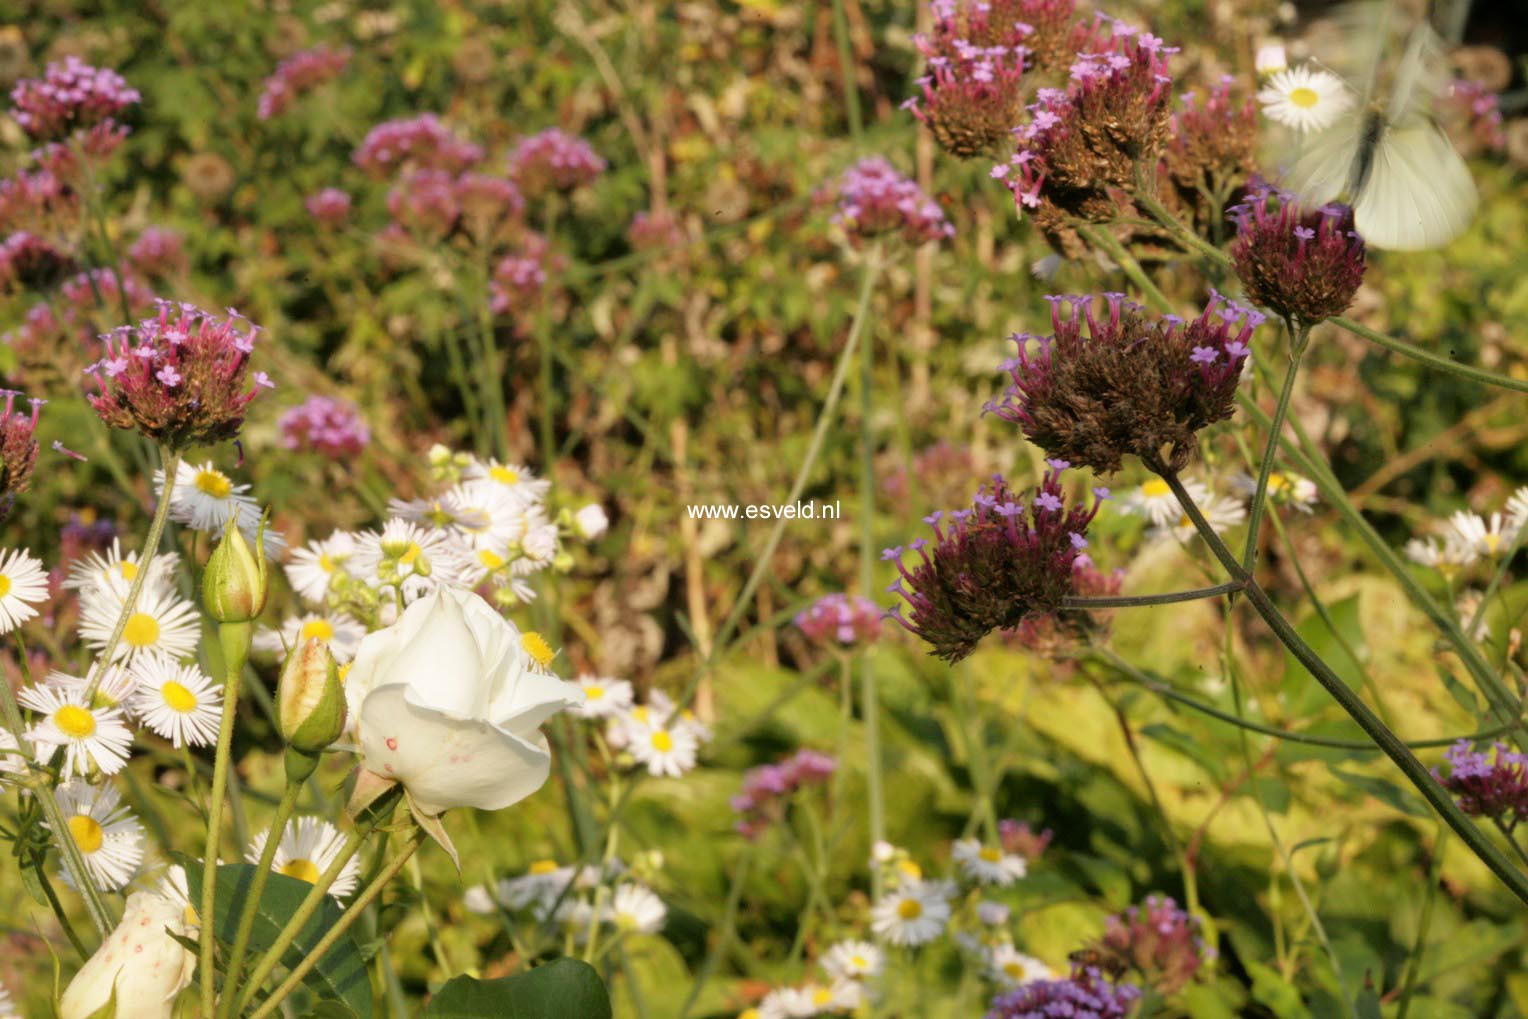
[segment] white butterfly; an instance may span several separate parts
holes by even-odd
[[[1350,51],[1328,61],[1351,82],[1355,64],[1364,63],[1360,104],[1311,139],[1291,170],[1288,185],[1307,202],[1318,205],[1341,199],[1353,207],[1357,231],[1372,247],[1395,250],[1418,250],[1443,246],[1466,230],[1478,206],[1478,193],[1467,166],[1429,114],[1431,103],[1448,82],[1440,38],[1424,20],[1405,34],[1405,48],[1391,78],[1389,99],[1381,102],[1376,93],[1381,59],[1391,35],[1389,5],[1369,4],[1349,9],[1345,22],[1367,34],[1368,53],[1355,56]]]

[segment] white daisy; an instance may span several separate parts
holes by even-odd
[[[264,628],[256,634],[253,643],[254,649],[279,654],[288,652],[314,638],[325,642],[338,663],[344,664],[353,658],[362,639],[367,633],[365,626],[348,615],[338,612],[312,612],[287,618],[279,630]]]
[[[496,460],[484,462],[474,459],[463,472],[463,477],[468,480],[485,480],[496,484],[526,504],[543,502],[551,488],[551,481],[538,479],[530,469],[522,465],[502,463]]]
[[[648,888],[637,884],[627,883],[617,888],[608,906],[607,919],[621,931],[646,934],[654,933],[662,929],[667,916],[667,908],[662,899]]]
[[[953,843],[953,857],[967,878],[983,885],[1007,886],[1027,874],[1027,861],[1021,856],[1004,853],[1000,848],[986,847],[977,839],[962,839]]]
[[[115,665],[108,668],[97,684],[92,703],[96,707],[111,707],[121,709],[125,720],[133,721],[132,696],[138,684],[138,678],[127,666]],[[90,671],[83,677],[51,670],[46,677],[47,684],[83,701],[83,697],[93,681],[101,663],[97,662],[92,664]]]
[[[895,945],[904,946],[918,946],[932,941],[942,933],[951,915],[950,897],[955,893],[950,882],[913,880],[904,882],[886,893],[871,909],[871,925],[876,934]]]
[[[1119,498],[1119,505],[1122,511],[1144,517],[1154,527],[1164,527],[1182,516],[1182,507],[1166,482],[1158,478],[1153,478]],[[1183,483],[1185,489],[1196,504],[1202,505],[1211,495],[1207,486],[1197,480],[1187,479]]]
[[[125,590],[138,577],[140,556],[137,551],[122,553],[119,539],[114,538],[111,547],[104,556],[92,550],[71,564],[67,578],[63,583],[64,588],[80,591],[82,596],[100,586],[115,585]],[[149,575],[145,580],[144,591],[167,591],[171,589],[180,557],[174,552],[159,552],[149,565]]]
[[[62,783],[56,790],[57,800],[69,832],[83,857],[93,882],[102,890],[111,891],[123,888],[135,875],[142,861],[144,851],[142,826],[124,806],[119,806],[119,794],[109,785],[97,787],[79,780]],[[73,883],[66,869],[63,874],[66,885]]]
[[[1274,42],[1262,45],[1256,50],[1254,64],[1255,71],[1260,77],[1287,70],[1288,64],[1285,48],[1281,43]]]
[[[132,701],[134,712],[150,730],[171,741],[174,747],[210,745],[216,741],[222,710],[222,691],[194,664],[183,665],[163,655],[141,656],[132,668],[140,681]]]
[[[1326,70],[1307,64],[1273,74],[1257,94],[1265,115],[1277,122],[1301,132],[1313,132],[1323,130],[1354,105],[1355,100],[1352,92],[1340,78]]]
[[[349,572],[346,565],[355,552],[355,536],[348,532],[339,531],[322,540],[311,541],[292,552],[290,560],[285,566],[287,577],[295,592],[302,598],[312,604],[322,604],[335,577]]]
[[[113,661],[133,662],[138,656],[158,652],[178,659],[194,654],[200,637],[200,618],[194,605],[169,592],[151,592],[146,590],[141,592],[113,653]],[[109,587],[99,589],[93,596],[83,602],[79,630],[80,635],[93,650],[103,651],[126,604],[127,591]]]
[[[284,829],[272,862],[272,871],[314,884],[339,854],[345,839],[334,826],[321,818],[308,816],[295,818]],[[351,857],[327,892],[336,899],[343,899],[354,890],[358,881],[360,861],[358,856]],[[246,853],[246,860],[257,864],[270,834],[267,828],[255,836]]]
[[[554,859],[542,859],[531,862],[526,873],[516,878],[501,880],[495,890],[495,898],[505,908],[515,912],[534,906],[538,916],[544,917],[545,912],[575,878],[574,868],[559,866]]]
[[[855,940],[849,940],[834,945],[822,956],[820,962],[825,973],[833,980],[864,980],[873,978],[879,975],[885,964],[884,955],[879,948],[870,942]]]
[[[17,1010],[7,989],[2,985],[0,985],[0,1019],[21,1019]]]
[[[151,889],[155,894],[183,908],[183,922],[188,929],[200,927],[199,918],[188,885],[188,878],[184,867],[178,864],[174,864],[167,867],[158,877]]]
[[[1012,913],[1010,907],[1005,904],[985,899],[977,904],[977,915],[980,922],[987,926],[997,927],[1006,926]]]
[[[0,786],[6,781],[6,776],[25,774],[30,753],[18,743],[14,735],[8,729],[0,728]]]
[[[991,947],[988,956],[988,973],[995,981],[1008,987],[1014,987],[1040,980],[1055,979],[1055,971],[1043,961],[1019,952],[1013,945],[1004,943]]]
[[[366,531],[356,537],[356,549],[349,565],[355,575],[379,586],[398,588],[407,602],[440,587],[456,585],[470,562],[465,545],[451,532],[426,528],[395,516],[388,520],[380,532]]]
[[[757,1011],[759,1019],[809,1019],[818,1015],[820,1010],[814,1001],[809,988],[778,988],[768,994],[761,1000]]]
[[[105,774],[114,774],[125,765],[132,738],[119,709],[105,706],[87,707],[80,696],[44,684],[27,686],[18,693],[17,700],[24,706],[42,716],[25,734],[25,738],[36,746],[39,758],[49,758],[58,747],[65,750],[62,776],[85,775],[93,766]]]
[[[654,719],[653,724],[645,725],[638,723],[629,727],[630,736],[629,749],[636,761],[647,768],[650,775],[678,777],[695,768],[699,742],[694,732],[688,727]]]
[[[25,550],[8,550],[0,553],[0,634],[9,633],[23,623],[37,615],[36,606],[48,598],[48,580],[41,562]]]
[[[1504,521],[1501,513],[1494,513],[1487,519],[1468,511],[1457,511],[1449,519],[1448,524],[1451,534],[1462,548],[1468,551],[1473,560],[1478,558],[1495,559],[1506,553],[1512,546],[1518,534],[1510,516]]]
[[[1246,507],[1240,500],[1224,497],[1211,492],[1202,500],[1190,493],[1205,519],[1217,533],[1245,522],[1247,515]],[[1199,533],[1185,512],[1180,514],[1176,521],[1169,526],[1164,525],[1154,529],[1151,536],[1158,540],[1173,538],[1183,544],[1191,540]]]
[[[1436,569],[1446,574],[1452,573],[1476,561],[1477,555],[1474,550],[1459,539],[1458,535],[1450,533],[1442,539],[1432,538],[1410,539],[1404,548],[1404,553],[1408,559],[1418,564]]]
[[[1271,504],[1292,506],[1301,512],[1310,513],[1318,500],[1318,489],[1314,482],[1302,476],[1287,472],[1271,471],[1268,478],[1266,493],[1267,499]],[[1255,495],[1257,480],[1256,475],[1241,473],[1231,479],[1231,486],[1249,498]]]
[[[239,530],[252,543],[259,531],[262,511],[256,500],[246,494],[251,486],[247,484],[235,485],[229,477],[208,461],[197,467],[182,461],[177,468],[175,484],[171,497],[170,518],[195,530],[220,538],[237,512]],[[278,534],[267,527],[264,540],[266,555],[278,556],[285,548],[285,540]],[[154,476],[155,491],[162,499],[164,484],[164,472],[158,469]]]
[[[572,710],[579,716],[588,719],[612,717],[631,708],[633,704],[633,689],[630,682],[620,679],[582,675],[574,682],[585,694],[585,701]]]
[[[1528,486],[1517,489],[1507,501],[1504,508],[1504,512],[1509,526],[1516,530],[1528,519]]]

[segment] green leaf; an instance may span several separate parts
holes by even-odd
[[[1403,813],[1420,818],[1431,818],[1432,814],[1428,807],[1419,797],[1389,781],[1333,767],[1330,772],[1334,777]]]
[[[370,982],[363,959],[353,938],[347,931],[302,981],[321,1000],[343,1003],[357,1019],[370,1019],[373,1013]],[[258,904],[251,940],[251,957],[267,949],[313,887],[308,882],[272,872]],[[256,868],[249,864],[220,865],[217,870],[215,908],[216,932],[220,941],[230,945],[235,937],[241,909],[248,900]],[[294,965],[310,955],[319,940],[337,923],[344,910],[328,896],[305,924],[282,959],[286,966]],[[202,876],[201,861],[183,859],[194,900],[199,899]]]
[[[1478,698],[1474,692],[1459,682],[1448,669],[1439,666],[1437,670],[1439,677],[1447,690],[1456,702],[1474,717],[1479,718],[1483,713],[1483,708]]]
[[[1298,990],[1279,976],[1273,968],[1249,959],[1245,964],[1253,983],[1252,990],[1253,998],[1266,1006],[1280,1019],[1308,1019],[1309,1014]]]
[[[423,1014],[423,1019],[610,1019],[612,1012],[608,994],[596,971],[589,965],[577,960],[561,958],[528,972],[494,980],[482,980],[461,976],[448,981],[432,999]]]

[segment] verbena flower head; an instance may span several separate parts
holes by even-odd
[[[1506,148],[1506,137],[1503,125],[1503,116],[1499,106],[1500,95],[1475,81],[1459,78],[1451,82],[1447,95],[1447,100],[1469,129],[1471,138],[1475,145],[1492,152],[1499,152]]]
[[[1227,75],[1210,88],[1179,95],[1179,109],[1169,118],[1169,131],[1163,159],[1164,174],[1159,174],[1159,186],[1171,192],[1172,204],[1191,210],[1195,225],[1208,228],[1221,211],[1204,196],[1220,190],[1239,188],[1253,173],[1256,163],[1256,108],[1250,95],[1238,101],[1232,95],[1236,79]]]
[[[1098,623],[1096,613],[1061,613],[1032,614],[1010,630],[1005,630],[1002,635],[1009,643],[1039,655],[1054,658],[1086,637],[1106,631],[1107,627]],[[1085,554],[1078,557],[1074,563],[1075,594],[1082,597],[1095,597],[1119,594],[1123,583],[1124,569],[1119,569],[1106,573],[1097,569],[1090,557]]]
[[[938,204],[924,194],[917,184],[897,171],[882,156],[864,158],[841,177],[837,197],[837,210],[832,220],[854,239],[865,240],[891,234],[914,245],[953,236],[954,230]]]
[[[330,187],[321,190],[307,197],[305,201],[305,207],[311,216],[320,223],[333,226],[342,223],[348,218],[352,204],[351,196],[341,189]]]
[[[0,520],[5,515],[15,498],[29,487],[39,447],[35,434],[41,406],[46,402],[40,399],[30,399],[30,414],[15,410],[15,402],[20,393],[12,390],[0,390],[5,398],[4,410],[0,412]]]
[[[481,147],[459,138],[432,112],[413,117],[384,122],[372,128],[354,154],[353,160],[358,167],[372,176],[381,177],[406,167],[441,169],[457,172],[470,168],[484,157]]]
[[[27,230],[47,236],[67,235],[79,221],[81,208],[80,192],[70,181],[51,168],[38,167],[18,170],[15,176],[0,181],[0,230]]]
[[[515,184],[506,178],[477,173],[461,174],[455,183],[455,199],[461,214],[461,228],[478,243],[486,243],[501,234],[524,209],[524,200]]]
[[[141,95],[113,70],[92,67],[73,55],[63,61],[48,64],[41,79],[22,79],[11,91],[12,114],[18,125],[34,140],[47,141],[63,138],[77,129],[87,129],[107,121],[141,100]]]
[[[79,269],[73,257],[42,238],[27,231],[17,231],[0,244],[0,288],[15,287],[24,290],[50,291]]]
[[[915,37],[915,44],[926,60],[927,72],[917,80],[922,96],[910,98],[902,105],[930,129],[940,146],[957,157],[968,158],[990,150],[1007,141],[1022,112],[1026,50],[1020,41],[1031,32],[1028,26],[1016,21],[997,26],[988,25],[996,13],[988,4],[967,3],[957,15],[937,19],[933,33]],[[984,44],[958,33],[970,32],[978,39],[1001,39]]]
[[[133,326],[121,327],[103,336],[107,355],[85,371],[95,377],[100,391],[88,397],[97,414],[111,427],[135,430],[176,450],[213,443],[237,436],[246,409],[261,387],[273,386],[261,371],[254,374],[254,388],[246,389],[249,361],[259,329],[232,311],[222,319],[189,304],[158,301],[158,314]]]
[[[284,413],[279,422],[283,445],[286,449],[312,451],[334,459],[353,457],[361,452],[369,443],[370,433],[357,408],[347,402],[315,394]]]
[[[1139,164],[1155,164],[1168,135],[1172,78],[1167,73],[1167,56],[1177,51],[1157,37],[1115,20],[1105,35],[1101,21],[1071,65],[1067,90],[1040,89],[1028,123],[1015,131],[1021,145],[1008,162],[999,164],[991,173],[1009,186],[1021,211],[1040,209],[1042,198],[1058,210],[1098,222],[1116,218],[1121,208],[1108,189],[1130,189]]]
[[[265,80],[257,107],[257,114],[260,120],[268,120],[283,114],[304,94],[337,77],[347,65],[352,54],[350,48],[332,49],[326,46],[321,46],[299,52],[281,62],[272,75]]]
[[[835,772],[837,763],[833,757],[808,749],[802,749],[779,763],[753,768],[744,775],[742,791],[731,800],[732,809],[740,815],[735,824],[736,830],[746,838],[755,839],[783,815],[786,800],[800,789],[825,783]]]
[[[1450,773],[1445,777],[1434,768],[1434,773],[1444,787],[1456,796],[1460,808],[1469,814],[1501,820],[1508,824],[1514,824],[1528,817],[1528,757],[1498,742],[1488,751],[1475,751],[1468,740],[1461,739],[1447,751],[1445,758]]]
[[[1054,837],[1053,831],[1048,828],[1036,833],[1027,822],[1006,818],[998,822],[999,841],[1005,852],[1023,856],[1028,862],[1033,862],[1041,857],[1049,846]]]
[[[1142,904],[1131,906],[1122,914],[1108,918],[1101,947],[1139,972],[1146,984],[1162,995],[1171,995],[1192,981],[1202,965],[1213,952],[1202,940],[1200,919],[1180,908],[1171,897],[1151,895]]]
[[[1232,210],[1238,224],[1238,237],[1231,253],[1238,276],[1252,301],[1309,326],[1347,310],[1363,279],[1366,266],[1366,245],[1354,228],[1354,213],[1345,205],[1328,205],[1312,211],[1301,207],[1292,196],[1266,187],[1257,189],[1244,204]]]
[[[1019,355],[1001,365],[1014,379],[1001,400],[988,403],[985,409],[1021,426],[1025,436],[1052,456],[1105,474],[1119,470],[1123,456],[1134,454],[1154,470],[1184,468],[1197,448],[1197,431],[1230,416],[1253,330],[1265,317],[1215,294],[1202,314],[1188,323],[1175,316],[1154,318],[1120,294],[1105,294],[1100,302],[1089,296],[1049,296],[1053,332],[1048,336],[1015,335]],[[1095,315],[1095,304],[1102,303],[1102,315]]]
[[[1095,968],[1083,968],[1064,979],[1034,981],[994,999],[985,1019],[1126,1019],[1141,994],[1139,988],[1129,984],[1112,984]]]
[[[187,264],[181,236],[175,231],[159,227],[147,227],[127,251],[127,259],[135,269],[146,276],[155,277],[171,276],[185,271]]]
[[[554,251],[544,236],[527,230],[520,240],[520,251],[505,256],[495,265],[490,284],[490,305],[495,314],[505,314],[521,310],[541,299],[547,286],[549,270],[560,269],[565,259]]]
[[[675,213],[667,210],[659,211],[639,210],[633,217],[627,229],[627,238],[633,249],[639,251],[652,251],[676,249],[685,245],[688,239],[682,219]]]
[[[965,42],[978,47],[1010,47],[1022,44],[1030,53],[1027,64],[1046,74],[1063,71],[1079,46],[1074,37],[1076,0],[932,0],[933,30],[928,37],[939,55],[952,56],[955,42]]]
[[[452,232],[461,213],[457,200],[454,174],[433,167],[412,170],[401,175],[398,184],[387,196],[388,211],[398,225],[410,235],[429,241],[442,239]]]
[[[1075,563],[1087,545],[1085,533],[1099,506],[1066,508],[1057,471],[1048,472],[1039,488],[1019,497],[999,475],[977,493],[970,508],[926,517],[934,530],[934,542],[919,538],[907,548],[918,557],[909,570],[901,548],[887,549],[882,558],[896,561],[901,577],[888,589],[906,599],[910,611],[905,619],[896,605],[890,612],[905,628],[932,644],[932,653],[953,662],[968,656],[982,638],[995,629],[1012,628],[1033,615],[1055,612],[1076,589]]]
[[[883,614],[880,608],[868,598],[839,592],[826,595],[795,616],[795,625],[811,640],[825,644],[834,643],[845,646],[874,640],[880,633]]]
[[[538,197],[551,191],[568,191],[593,182],[606,168],[607,164],[586,141],[554,127],[520,139],[508,155],[508,175],[527,197]]]

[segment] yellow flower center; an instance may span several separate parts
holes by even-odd
[[[903,860],[898,862],[897,867],[902,873],[913,880],[921,880],[922,876],[922,871],[918,864],[910,860]]]
[[[987,847],[980,850],[978,854],[979,858],[984,861],[990,863],[997,863],[1001,861],[1002,855],[1000,851],[994,848]]]
[[[904,899],[897,906],[897,916],[904,920],[913,920],[919,918],[923,913],[922,903],[914,899]]]
[[[336,568],[336,563],[329,554],[325,553],[319,556],[318,562],[318,566],[322,572],[329,573],[333,573]]]
[[[1488,554],[1495,555],[1499,550],[1501,539],[1501,535],[1496,533],[1487,533],[1484,537],[1484,543]]]
[[[1160,479],[1151,479],[1142,484],[1140,488],[1141,495],[1148,498],[1160,498],[1168,495],[1171,490],[1167,483]]]
[[[819,1006],[825,1005],[833,1000],[834,995],[832,990],[828,988],[816,988],[812,995],[812,1004]]]
[[[416,561],[423,553],[421,548],[417,542],[410,542],[407,548],[400,557],[400,562],[405,565],[410,565]]]
[[[68,820],[69,831],[82,853],[92,854],[100,850],[104,841],[104,833],[100,824],[93,818],[87,815],[75,815]]]
[[[531,863],[528,869],[529,873],[535,875],[543,875],[552,873],[557,870],[557,865],[555,861],[550,859],[541,859]]]
[[[651,744],[654,749],[661,753],[666,753],[672,750],[674,745],[672,735],[665,730],[657,730],[651,734]]]
[[[193,711],[198,705],[197,698],[187,687],[176,681],[172,680],[164,683],[161,689],[162,699],[173,710],[180,713],[187,713]]]
[[[850,967],[856,970],[866,970],[870,968],[869,962],[864,956],[856,954],[850,957],[849,961]]]
[[[0,574],[0,599],[9,594],[12,586],[12,582],[8,576]]]
[[[644,706],[638,706],[631,709],[630,713],[630,717],[639,723],[644,725],[648,724],[649,718],[649,714],[648,709]]]
[[[606,694],[604,688],[597,685],[588,685],[584,687],[584,691],[588,700],[597,700],[603,698]]]
[[[57,728],[72,739],[80,740],[90,737],[96,731],[96,720],[91,712],[76,705],[67,704],[54,711],[53,722]]]
[[[1020,963],[1011,961],[1002,966],[1002,972],[1007,976],[1014,979],[1021,979],[1024,975],[1024,968]]]
[[[217,499],[224,499],[230,495],[232,486],[230,481],[225,475],[218,471],[210,469],[203,469],[197,472],[194,481],[195,487],[204,493]]]
[[[122,637],[133,648],[142,648],[150,646],[158,640],[160,633],[160,625],[153,616],[137,611],[129,619],[124,628]]]
[[[521,634],[522,648],[542,667],[548,666],[555,656],[555,652],[538,632],[532,631],[527,631]]]
[[[311,884],[316,884],[320,874],[320,870],[312,861],[305,859],[293,859],[281,866],[278,872],[286,876],[293,877]]]
[[[1268,479],[1267,489],[1270,494],[1278,494],[1291,487],[1291,482],[1284,476],[1277,472],[1271,472]]]
[[[496,553],[489,549],[484,549],[478,552],[478,557],[481,563],[489,570],[496,570],[504,566],[506,561]]]
[[[334,638],[335,632],[331,623],[324,619],[315,619],[307,622],[301,628],[298,641],[305,642],[310,639],[316,638],[322,641],[330,641]]]
[[[1308,109],[1315,106],[1319,100],[1318,92],[1306,87],[1297,87],[1289,92],[1288,99],[1292,104],[1303,109]]]
[[[517,484],[520,479],[519,474],[515,471],[505,466],[497,465],[489,469],[489,475],[492,480],[505,485],[512,485]]]
[[[351,668],[354,663],[352,662],[348,662],[338,668],[338,677],[342,684],[346,679]]]

